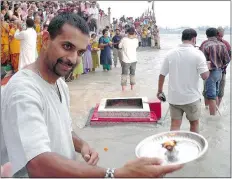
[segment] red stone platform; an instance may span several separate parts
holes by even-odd
[[[150,112],[150,117],[148,118],[136,118],[132,117],[128,118],[109,118],[111,117],[106,118],[102,118],[98,117],[98,112],[99,104],[96,105],[92,116],[91,115],[90,125],[98,125],[108,123],[133,123],[131,122],[140,123],[154,123],[158,121],[161,117],[161,102],[157,100],[158,101],[153,101],[149,102]]]

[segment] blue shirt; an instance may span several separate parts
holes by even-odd
[[[120,35],[115,35],[112,40],[113,43],[119,43],[122,38]],[[118,44],[113,46],[115,47],[113,48],[119,49]]]

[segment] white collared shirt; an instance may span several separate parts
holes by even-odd
[[[162,67],[160,73],[161,75],[165,76],[169,73],[168,92],[168,102],[171,104],[180,105],[189,104],[194,102],[201,98],[200,81],[200,74],[209,71],[206,63],[206,59],[203,53],[190,44],[182,44],[177,47],[173,49],[168,52],[165,59],[164,59]]]

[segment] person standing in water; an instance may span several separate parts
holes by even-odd
[[[132,27],[128,29],[128,36],[123,38],[119,44],[119,48],[123,49],[122,50],[122,64],[121,62],[122,68],[122,72],[121,81],[122,91],[126,91],[125,90],[127,83],[127,79],[128,71],[130,71],[130,80],[131,90],[133,90],[135,83],[135,73],[137,61],[137,56],[136,51],[138,47],[138,39],[136,38],[135,29]]]

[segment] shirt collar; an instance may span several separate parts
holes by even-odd
[[[217,40],[216,41],[218,40],[217,37],[208,37],[208,40],[215,40],[213,41]]]
[[[189,44],[183,43],[185,44],[181,44],[178,46],[183,47],[195,47],[191,44]]]

